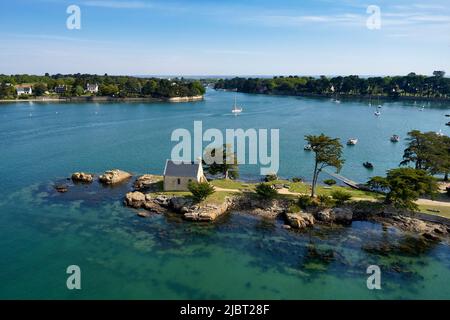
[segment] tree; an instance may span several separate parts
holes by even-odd
[[[37,96],[41,96],[44,95],[47,90],[47,86],[43,83],[36,83],[33,87],[34,94]]]
[[[403,160],[399,165],[407,165],[410,163],[414,163],[416,169],[420,169],[427,170],[431,175],[443,174],[445,179],[448,180],[448,174],[450,171],[450,137],[437,135],[435,132],[429,132],[423,133],[417,130],[414,130],[408,133],[409,136],[407,140],[409,141],[408,146],[404,151]]]
[[[207,171],[213,175],[220,173],[222,173],[225,179],[235,179],[239,176],[237,156],[236,153],[232,152],[230,145],[224,144],[222,147],[214,148],[205,151],[203,162]]]
[[[75,86],[73,90],[74,90],[73,94],[77,96],[80,96],[84,94],[84,90],[82,86],[78,85],[76,86]]]
[[[417,210],[416,200],[421,196],[427,195],[432,197],[437,192],[438,188],[435,178],[428,174],[425,170],[410,168],[396,168],[388,171],[386,177],[375,176],[367,183],[371,188],[387,190],[387,193],[385,202],[393,205],[398,208],[412,210]]]
[[[317,184],[318,178],[322,170],[328,167],[335,167],[338,173],[342,167],[344,163],[344,159],[342,159],[342,149],[343,147],[338,138],[333,139],[323,134],[319,135],[321,136],[309,135],[305,136],[305,139],[311,147],[315,155],[313,178],[312,182],[312,186],[311,197],[315,197],[315,189]]]
[[[103,96],[113,96],[117,94],[118,94],[119,90],[117,85],[112,84],[110,85],[101,85],[99,88],[100,94]]]
[[[434,76],[438,78],[444,78],[445,74],[445,71],[434,71],[433,73],[433,77]]]
[[[190,182],[188,185],[188,189],[192,194],[195,201],[200,202],[207,198],[207,197],[215,192],[214,187],[210,184],[207,182]]]
[[[271,199],[275,198],[278,194],[278,191],[271,185],[267,183],[261,183],[256,186],[255,191],[258,196],[263,199]]]

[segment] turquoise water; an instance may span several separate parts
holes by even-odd
[[[421,113],[413,102],[384,103],[381,117],[376,118],[367,103],[352,101],[335,104],[328,100],[238,94],[238,102],[244,106],[244,113],[237,117],[230,114],[234,93],[209,91],[204,102],[176,104],[50,104],[25,103],[0,105],[0,256],[0,298],[95,298],[202,299],[206,298],[233,299],[313,299],[450,298],[450,249],[449,244],[428,242],[410,234],[369,222],[356,222],[346,227],[324,227],[302,232],[283,230],[281,221],[269,221],[239,213],[230,214],[214,224],[191,224],[171,215],[139,219],[134,211],[122,206],[122,196],[131,187],[127,184],[112,188],[103,188],[95,183],[91,186],[73,186],[68,194],[56,194],[51,186],[75,171],[99,172],[116,167],[136,173],[152,172],[162,173],[164,160],[170,157],[171,148],[170,135],[174,128],[193,128],[193,120],[203,120],[204,128],[280,128],[280,176],[309,176],[311,168],[312,155],[303,151],[303,135],[322,133],[343,138],[357,137],[360,141],[354,148],[345,147],[346,163],[341,173],[360,182],[398,165],[404,145],[389,143],[389,137],[395,132],[403,137],[410,129],[449,131],[444,125],[450,104],[431,104]],[[378,264],[382,271],[382,290],[369,291],[366,286],[366,267],[372,264]],[[79,265],[82,273],[82,291],[66,290],[66,267],[74,264]],[[255,166],[243,166],[243,177],[256,178],[260,168]],[[375,170],[369,173],[361,164],[368,159],[375,164]]]

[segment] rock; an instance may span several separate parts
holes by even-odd
[[[73,173],[71,177],[72,181],[77,182],[87,183],[91,183],[93,181],[94,177],[94,175],[82,172],[75,172],[77,173]]]
[[[422,234],[423,237],[429,240],[434,241],[439,241],[440,239],[439,237],[432,234],[433,233],[426,232]]]
[[[314,218],[311,214],[302,212],[299,212],[295,213],[286,213],[286,218],[289,225],[293,228],[301,229],[302,228],[309,227],[314,225]]]
[[[99,181],[105,184],[114,184],[119,183],[125,180],[130,178],[132,175],[129,173],[121,170],[115,169],[114,170],[110,170],[105,172],[104,174],[99,177]]]
[[[351,222],[353,218],[353,213],[350,209],[344,208],[334,208],[331,210],[331,214],[332,216],[334,221],[344,223],[351,223]]]
[[[64,193],[68,191],[68,187],[65,185],[56,185],[55,188],[56,191],[60,193]]]
[[[140,218],[141,217],[146,218],[150,216],[150,213],[146,211],[138,211],[137,214]]]
[[[183,210],[188,210],[184,213],[184,217],[186,220],[197,221],[214,221],[220,216],[227,212],[230,207],[232,203],[232,199],[226,198],[224,202],[221,204],[194,205],[189,207],[183,207]]]
[[[180,212],[183,207],[187,207],[191,206],[193,202],[192,199],[183,197],[172,197],[170,200],[170,205],[175,211]]]
[[[130,207],[136,208],[140,208],[143,207],[146,202],[146,197],[143,193],[136,191],[134,192],[130,192],[126,194],[125,199],[125,204]]]
[[[329,222],[333,221],[333,215],[332,217],[331,209],[323,209],[321,210],[320,210],[315,214],[315,218],[320,221],[327,222]]]
[[[161,181],[161,177],[149,174],[145,174],[137,178],[134,184],[134,189],[137,191],[141,191],[145,190],[150,191],[158,191],[159,187],[158,183]]]

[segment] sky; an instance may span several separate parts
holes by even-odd
[[[275,0],[184,0],[18,0],[12,1],[0,0],[0,74],[82,73],[136,75],[348,75],[402,75],[412,72],[429,75],[435,70],[443,70],[450,74],[450,0],[444,0]],[[67,21],[72,14],[66,11],[71,4],[80,8],[80,29],[67,29]],[[374,12],[368,9],[370,5],[379,7],[379,20]],[[380,28],[374,28],[374,22],[380,21]]]

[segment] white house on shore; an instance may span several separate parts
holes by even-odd
[[[202,166],[201,161],[197,162],[186,162],[167,160],[164,171],[164,191],[188,191],[188,184],[191,182],[206,182],[207,180],[204,174]]]
[[[86,87],[86,91],[90,93],[98,93],[98,88],[99,90],[98,84],[91,84],[87,83]]]
[[[17,95],[31,95],[32,93],[32,87],[29,85],[19,85],[15,87],[17,92]]]

